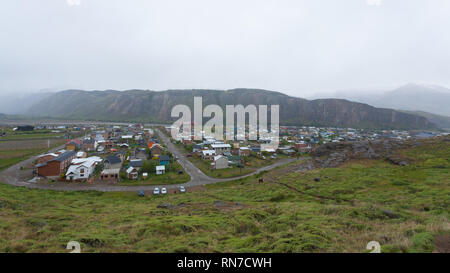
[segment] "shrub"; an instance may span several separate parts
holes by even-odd
[[[432,252],[434,247],[433,242],[434,244],[434,239],[432,234],[428,232],[421,232],[423,233],[418,233],[413,236],[411,240],[412,240],[412,246],[409,250],[409,252]]]

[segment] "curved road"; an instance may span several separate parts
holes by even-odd
[[[18,175],[21,167],[24,167],[32,163],[36,157],[32,157],[13,166],[5,170],[0,173],[0,181],[4,183],[16,186],[22,186],[28,188],[67,191],[84,191],[91,190],[107,192],[120,191],[138,191],[142,190],[147,191],[151,191],[156,187],[164,187],[168,189],[178,188],[179,186],[190,187],[216,183],[236,180],[257,174],[263,171],[267,171],[278,167],[299,160],[296,158],[283,159],[271,165],[260,168],[254,172],[249,174],[237,177],[223,179],[213,178],[206,175],[192,163],[185,156],[170,140],[165,134],[156,129],[156,131],[161,139],[166,145],[169,151],[174,155],[178,157],[178,162],[191,177],[190,181],[182,184],[163,185],[129,186],[107,185],[91,185],[79,183],[80,184],[75,183],[67,184],[63,183],[47,184],[41,184],[28,181],[22,181]],[[52,152],[61,149],[61,147],[56,147],[49,152]]]

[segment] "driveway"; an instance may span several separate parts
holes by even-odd
[[[182,184],[142,186],[129,186],[107,185],[91,185],[83,183],[72,183],[68,184],[64,183],[45,184],[41,184],[21,179],[21,167],[24,167],[32,163],[36,158],[36,156],[14,165],[0,173],[0,181],[4,183],[16,186],[21,186],[34,189],[56,190],[65,191],[87,191],[89,190],[107,192],[128,191],[138,191],[142,190],[147,191],[152,191],[156,187],[164,187],[168,189],[174,189],[184,185],[185,188],[235,180],[251,176],[259,173],[263,171],[267,171],[298,160],[297,158],[290,158],[281,160],[271,165],[260,168],[254,172],[249,174],[237,177],[224,179],[212,178],[204,174],[203,172],[187,159],[185,155],[173,144],[167,136],[158,129],[156,131],[160,138],[166,145],[168,150],[174,155],[178,157],[178,162],[191,177],[190,181]],[[63,146],[54,148],[49,152],[53,152],[63,148]]]

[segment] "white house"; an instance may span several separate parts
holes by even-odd
[[[229,153],[231,149],[231,145],[229,144],[211,144],[211,147],[214,151],[215,149],[216,154],[220,154]]]
[[[214,157],[214,162],[213,164],[215,169],[222,169],[227,168],[229,167],[228,162],[228,158],[224,156],[220,155]]]
[[[133,139],[133,135],[122,135],[121,138],[124,139],[128,140]]]
[[[215,155],[216,155],[216,152],[213,150],[203,150],[202,153],[202,158],[205,160],[213,160]]]
[[[161,166],[156,166],[156,174],[159,175],[164,174],[165,172],[165,165],[159,165]]]
[[[95,157],[83,158],[77,158],[72,160],[72,164],[68,169],[66,173],[66,180],[72,181],[77,180],[89,179],[92,175],[94,172],[95,168],[102,160],[101,158],[94,156]]]

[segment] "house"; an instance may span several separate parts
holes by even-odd
[[[216,152],[213,150],[203,150],[202,153],[202,159],[207,160],[213,160],[215,155],[216,155]]]
[[[130,159],[129,166],[134,168],[138,170],[138,171],[142,168],[143,164],[143,160],[141,159],[132,159],[131,161]]]
[[[130,166],[126,171],[128,179],[132,180],[136,180],[140,177],[139,176],[138,170]]]
[[[119,151],[114,154],[114,155],[120,158],[123,163],[125,161],[126,153],[125,151]]]
[[[296,150],[297,148],[297,151],[303,153],[307,153],[311,151],[311,146],[309,144],[301,142],[302,143],[295,143],[294,146]]]
[[[251,152],[258,153],[262,152],[261,151],[261,147],[259,146],[252,146],[251,148]]]
[[[54,153],[47,153],[49,154],[44,154],[37,157],[37,164],[42,164],[58,156],[58,154]]]
[[[292,149],[285,149],[287,150],[282,150],[282,153],[286,155],[295,155],[296,151]]]
[[[215,169],[221,169],[228,168],[228,158],[224,156],[220,155],[214,157],[214,162],[212,163]]]
[[[298,142],[294,144],[295,149],[297,149],[297,150],[301,148],[304,148],[308,146],[308,144],[304,142]]]
[[[122,149],[128,149],[129,147],[130,146],[126,143],[122,143],[118,146]]]
[[[96,150],[95,149],[95,140],[90,138],[88,139],[84,139],[82,145],[82,150],[87,152],[92,151]]]
[[[236,156],[228,155],[230,156],[226,156],[230,164],[236,165],[241,163],[241,158],[240,156]]]
[[[100,142],[105,141],[105,139],[102,133],[96,133],[94,137],[95,137],[95,141]]]
[[[36,165],[37,169],[37,174],[40,176],[51,177],[60,176],[60,175],[65,173],[66,169],[70,166],[71,162],[75,157],[75,152],[73,151],[67,151],[63,153],[52,159],[48,160],[48,161],[41,164]]]
[[[201,150],[203,150],[204,145],[202,144],[194,144],[193,148],[193,152],[196,153],[201,152]]]
[[[135,158],[143,160],[148,160],[149,157],[146,149],[144,148],[137,148],[135,151]]]
[[[239,155],[240,145],[240,143],[234,143],[232,148],[231,150],[231,154],[235,155]]]
[[[19,126],[13,129],[13,131],[32,131],[34,130],[34,126],[29,125],[25,125],[23,126]]]
[[[65,147],[66,150],[70,151],[74,151],[80,149],[81,149],[82,145],[82,141],[77,139],[73,139],[75,140],[70,140],[66,142]]]
[[[105,169],[101,172],[100,177],[101,180],[104,181],[118,181],[120,178],[120,168],[115,168],[117,169]]]
[[[114,155],[110,155],[106,157],[104,161],[104,168],[107,169],[114,169],[118,168],[120,169],[122,165],[122,161],[118,156]]]
[[[217,144],[211,144],[211,148],[215,151],[217,155],[226,153],[231,151],[231,145],[229,144],[225,144],[221,143],[219,144],[215,143]]]
[[[160,155],[162,153],[163,149],[161,145],[157,144],[153,144],[151,148],[150,147],[150,152],[152,157],[156,157]]]
[[[83,158],[73,159],[71,162],[72,164],[68,169],[66,173],[66,180],[72,181],[89,179],[93,174],[98,163],[99,163],[103,160],[102,159],[98,157],[91,157],[87,158]]]
[[[103,153],[105,149],[105,147],[101,145],[100,144],[97,148],[97,152]]]
[[[160,165],[169,165],[170,160],[170,156],[166,155],[163,155],[159,156],[159,161]]]
[[[239,156],[250,156],[251,151],[250,148],[246,147],[240,147],[239,150]]]
[[[159,165],[161,166],[156,166],[156,175],[160,175],[165,173],[165,165]]]
[[[264,151],[265,152],[273,154],[277,152],[276,151],[274,148],[265,148]]]

